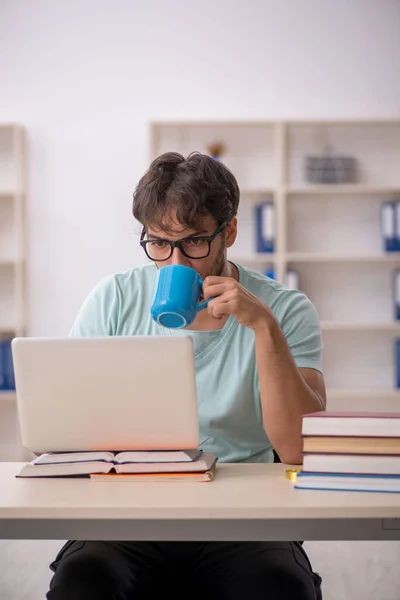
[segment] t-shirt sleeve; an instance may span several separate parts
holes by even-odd
[[[323,343],[318,313],[313,303],[303,293],[294,291],[291,295],[287,303],[285,312],[281,321],[281,326],[295,362],[298,368],[312,368],[322,372],[322,357]]]
[[[116,282],[112,276],[106,278],[96,285],[84,301],[80,309],[70,332],[70,337],[99,337],[116,335],[119,310],[119,297]]]

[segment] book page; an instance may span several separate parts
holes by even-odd
[[[147,463],[170,462],[190,462],[198,459],[201,455],[202,451],[197,449],[192,450],[170,450],[160,451],[156,450],[140,451],[126,451],[117,453],[115,457],[115,462],[120,464],[125,463]]]
[[[212,468],[217,460],[213,453],[203,453],[202,457],[196,461],[170,462],[144,462],[140,463],[136,462],[115,464],[115,470],[118,473],[182,473],[199,473],[204,472]]]
[[[86,462],[77,462],[53,464],[33,465],[31,462],[24,466],[18,474],[17,477],[59,477],[76,476],[89,475],[93,473],[107,473],[113,469],[113,465],[104,461]]]
[[[99,452],[82,452],[60,453],[46,453],[34,459],[30,464],[36,465],[69,463],[101,461],[104,462],[114,462],[114,452],[105,452],[101,451]]]

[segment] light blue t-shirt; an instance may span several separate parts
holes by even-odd
[[[264,429],[262,420],[259,381],[255,356],[255,340],[253,331],[239,324],[233,316],[229,317],[223,329],[216,331],[169,330],[155,323],[149,315],[156,267],[152,262],[105,278],[92,291],[84,302],[71,331],[71,336],[191,335],[194,342],[201,448],[214,452],[221,462],[273,462],[272,446]],[[322,372],[321,360],[322,342],[318,316],[315,307],[302,292],[291,290],[258,272],[237,265],[241,284],[270,307],[281,326],[297,366],[312,368]]]

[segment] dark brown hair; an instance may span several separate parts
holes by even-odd
[[[161,230],[165,229],[164,218],[172,209],[176,211],[176,218],[179,223],[187,227],[194,229],[198,228],[205,216],[211,215],[219,225],[229,221],[236,215],[239,202],[239,189],[236,179],[229,169],[219,161],[199,152],[193,152],[186,158],[179,153],[169,152],[161,155],[152,162],[148,170],[138,183],[133,196],[133,216],[142,224],[145,229],[149,226]]]

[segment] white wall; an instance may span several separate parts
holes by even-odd
[[[142,0],[68,0],[0,0],[0,121],[18,121],[26,126],[28,133],[29,333],[36,335],[62,335],[67,333],[83,298],[100,277],[143,260],[137,244],[136,227],[130,213],[133,188],[148,164],[147,121],[159,118],[227,119],[332,117],[337,118],[400,117],[400,3],[396,0],[230,0]]]

